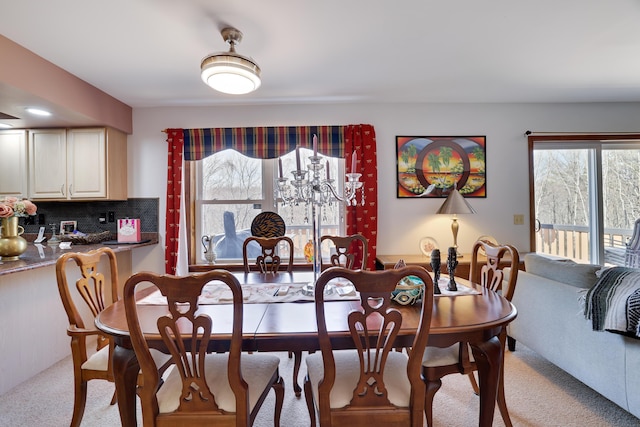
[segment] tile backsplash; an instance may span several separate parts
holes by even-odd
[[[95,233],[106,231],[117,232],[117,219],[126,218],[141,218],[141,229],[142,233],[159,231],[159,198],[133,198],[125,201],[97,201],[75,202],[34,202],[37,206],[37,215],[31,218],[34,224],[28,224],[25,217],[20,219],[20,223],[24,228],[26,233],[37,233],[40,226],[46,226],[46,234],[50,236],[51,230],[50,224],[56,224],[56,233],[59,233],[60,221],[77,221],[77,229],[85,233]],[[107,220],[105,224],[100,224],[99,219],[104,213]],[[115,221],[109,223],[109,212],[113,212]],[[40,215],[44,215],[44,223],[39,224]]]

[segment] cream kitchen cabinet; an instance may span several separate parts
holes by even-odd
[[[13,196],[20,198],[27,198],[27,181],[28,177],[27,170],[27,132],[24,130],[2,130],[0,133],[0,197]]]
[[[107,128],[80,128],[76,129],[38,129],[29,131],[29,198],[36,200],[91,200],[95,199],[114,200],[125,200],[127,196],[127,158],[126,135],[118,131]]]

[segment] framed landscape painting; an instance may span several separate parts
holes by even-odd
[[[396,136],[397,162],[397,198],[446,198],[456,183],[459,192],[466,197],[486,197],[486,136]]]

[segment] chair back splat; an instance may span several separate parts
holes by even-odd
[[[225,270],[213,270],[206,273],[181,277],[148,273],[137,273],[127,280],[124,289],[124,300],[127,322],[133,347],[141,369],[143,380],[138,390],[145,427],[170,425],[175,426],[197,425],[250,426],[271,388],[276,392],[274,418],[274,425],[279,425],[279,421],[284,393],[283,383],[278,370],[279,360],[277,356],[259,353],[250,354],[242,353],[243,300],[241,286],[236,278]],[[198,299],[207,283],[213,281],[223,283],[229,288],[233,299],[233,310],[230,323],[226,312],[224,318],[216,319],[199,312]],[[142,307],[136,304],[136,287],[142,283],[155,285],[167,299],[169,310],[151,311],[156,315],[141,315]],[[164,350],[170,354],[174,367],[162,380],[150,354],[149,343],[150,339],[164,343]],[[231,330],[218,330],[223,327]],[[221,338],[216,340],[217,332]]]
[[[284,266],[287,272],[293,272],[294,256],[294,245],[292,239],[286,236],[272,237],[263,237],[251,236],[244,240],[243,249],[243,260],[244,268],[246,273],[250,272],[252,265],[259,271],[263,273],[269,272],[274,273],[279,271],[282,263],[282,258],[279,253],[280,247],[280,243],[284,244],[288,250],[287,264]],[[261,248],[261,252],[254,261],[249,260],[248,247],[253,242],[257,243]]]
[[[315,303],[319,341],[321,353],[307,355],[307,377],[305,381],[305,394],[312,425],[315,425],[317,405],[320,427],[348,425],[352,426],[387,425],[422,426],[425,390],[421,375],[422,355],[428,340],[433,302],[433,284],[430,276],[424,268],[417,266],[411,266],[400,269],[379,271],[352,270],[341,267],[333,267],[324,271],[318,279],[315,288]],[[420,309],[420,325],[415,335],[409,338],[412,351],[408,353],[394,351],[401,336],[403,315],[415,314],[416,307],[393,306],[391,300],[391,294],[399,280],[410,275],[418,276],[425,284],[425,296]],[[349,335],[337,337],[328,333],[327,323],[335,323],[337,318],[330,303],[325,304],[324,297],[326,288],[331,285],[332,280],[348,281],[354,285],[360,296],[361,308],[345,313]],[[334,349],[334,342],[344,341],[341,347],[356,350],[344,350]]]
[[[334,266],[339,266],[351,269],[365,269],[367,264],[368,254],[368,243],[365,237],[360,234],[355,234],[348,236],[337,236],[327,235],[321,236],[321,242],[330,241],[335,248],[336,252],[331,254],[328,264],[321,257],[321,270]]]
[[[487,241],[480,240],[474,243],[470,268],[469,280],[474,283],[477,283],[496,292],[501,291],[503,296],[511,302],[514,293],[519,265],[519,254],[516,248],[510,245],[497,245]],[[509,260],[510,274],[506,289],[503,288],[504,273],[503,268],[507,256]],[[486,262],[483,262],[479,255],[481,248],[486,256]]]

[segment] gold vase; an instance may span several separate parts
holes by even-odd
[[[18,225],[18,217],[15,216],[7,218],[2,218],[0,229],[0,259],[3,261],[11,261],[18,260],[20,255],[26,251],[27,247],[27,241],[21,236],[24,232],[23,227]]]

